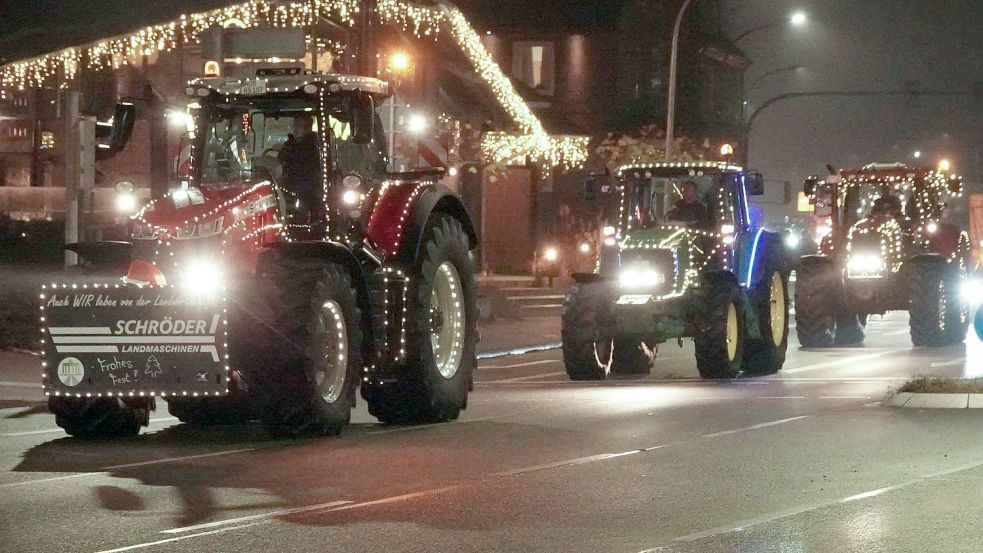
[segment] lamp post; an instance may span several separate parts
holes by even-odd
[[[665,161],[669,162],[672,158],[672,149],[674,134],[674,117],[676,98],[677,64],[678,54],[678,47],[680,30],[683,18],[691,0],[684,0],[676,17],[673,32],[670,57],[670,67],[668,87],[668,98],[666,126],[665,155]]]
[[[795,72],[804,69],[802,65],[789,65],[791,66],[781,67],[765,73],[756,78],[747,88],[748,90],[752,90],[758,86],[764,80],[771,76],[787,72]]]

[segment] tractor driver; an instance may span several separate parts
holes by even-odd
[[[294,116],[293,123],[294,133],[289,134],[277,157],[283,166],[285,188],[297,197],[313,216],[320,212],[318,199],[320,186],[319,177],[320,162],[316,134],[313,129],[313,117],[308,114]]]
[[[871,218],[887,219],[892,218],[897,220],[901,218],[901,207],[900,202],[897,198],[890,194],[884,194],[875,200],[871,209]]]
[[[695,182],[691,181],[685,181],[682,186],[682,197],[667,214],[668,220],[684,222],[687,226],[701,227],[706,226],[709,216],[707,209],[697,198],[697,186]]]

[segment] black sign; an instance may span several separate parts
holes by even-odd
[[[222,395],[227,393],[228,373],[225,356],[226,330],[222,295],[197,295],[180,287],[141,287],[129,285],[76,285],[45,287],[41,299],[45,346],[45,389],[50,392],[72,395],[100,394],[125,395]]]

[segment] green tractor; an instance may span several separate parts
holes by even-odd
[[[671,339],[694,338],[698,373],[706,379],[734,378],[742,374],[765,374],[780,371],[785,359],[788,336],[788,282],[790,259],[780,234],[766,230],[752,220],[748,197],[764,193],[762,175],[717,162],[689,162],[625,166],[617,172],[615,185],[607,187],[611,225],[603,229],[604,238],[595,272],[573,274],[575,281],[566,294],[562,319],[563,354],[566,371],[572,380],[602,380],[610,374],[648,374],[658,345]]]

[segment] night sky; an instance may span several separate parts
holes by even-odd
[[[750,93],[751,109],[776,94],[798,90],[844,90],[903,89],[906,82],[917,81],[923,90],[973,91],[974,86],[983,88],[983,37],[978,30],[983,17],[983,2],[976,0],[923,1],[919,0],[808,0],[796,2],[757,0],[723,0],[731,35],[801,8],[809,12],[811,22],[803,29],[778,28],[754,34],[739,44],[755,62],[748,73],[748,82],[774,68],[802,64],[804,71],[771,76]],[[983,160],[983,94],[977,99],[970,97],[945,98],[921,97],[911,106],[902,98],[829,98],[795,99],[765,109],[753,128],[750,162],[770,180],[791,180],[795,189],[809,173],[823,173],[826,162],[838,167],[857,166],[873,161],[914,163],[912,152],[922,150],[922,162],[934,164],[941,156],[949,157],[971,187],[983,192]]]

